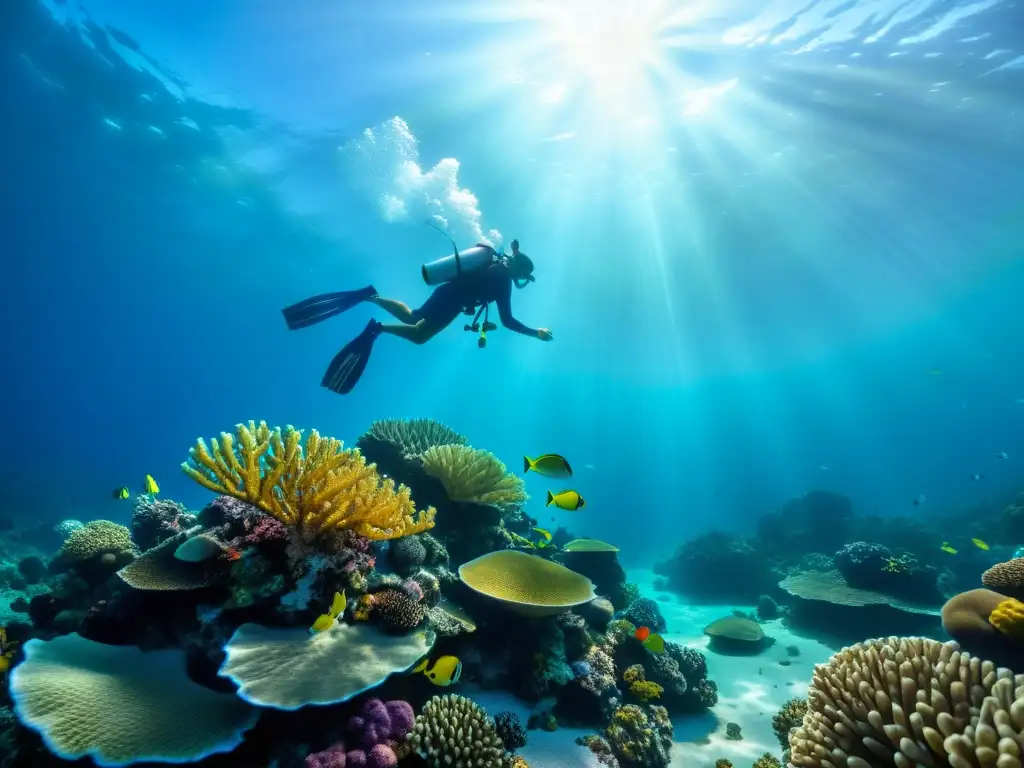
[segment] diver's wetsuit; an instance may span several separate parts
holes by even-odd
[[[502,326],[521,334],[536,336],[537,332],[514,318],[511,309],[511,292],[513,280],[511,272],[506,264],[499,262],[476,272],[468,272],[449,282],[438,286],[422,306],[413,311],[414,322],[424,320],[432,327],[440,329],[447,327],[465,310],[494,302],[498,310]]]

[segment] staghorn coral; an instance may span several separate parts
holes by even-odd
[[[512,768],[512,758],[505,752],[502,738],[498,734],[494,723],[480,707],[465,697],[454,695],[434,696],[423,707],[408,738],[414,750],[426,759],[428,765],[437,768],[452,766],[456,768],[474,768],[481,765],[490,768]]]
[[[146,761],[191,763],[211,754],[230,751],[242,741],[243,733],[255,723],[258,712],[234,696],[216,693],[193,682],[187,674],[184,654],[177,650],[143,652],[136,647],[104,645],[71,633],[46,642],[34,638],[24,645],[25,661],[11,673],[11,690],[17,714],[22,723],[40,732],[49,750],[68,761],[91,755],[100,766],[117,766]]]
[[[784,750],[789,748],[789,734],[791,730],[800,726],[807,711],[808,703],[806,699],[793,698],[785,703],[773,717],[772,728],[781,746]]]
[[[371,540],[386,540],[421,532],[434,526],[434,508],[416,512],[408,487],[400,486],[396,492],[393,480],[381,480],[374,465],[368,465],[358,450],[344,450],[340,440],[321,437],[315,429],[311,431],[304,445],[300,445],[302,433],[290,427],[270,429],[265,422],[253,423],[236,425],[237,445],[233,436],[226,433],[212,440],[212,452],[201,437],[190,451],[190,462],[182,463],[182,468],[192,479],[212,491],[238,498],[254,505],[286,524],[313,535],[339,529],[350,529]]]
[[[444,445],[464,445],[468,442],[466,438],[443,423],[427,418],[409,420],[395,419],[375,420],[357,442],[357,447],[369,453],[375,448],[374,443],[391,445],[406,461],[419,456],[432,447]]]
[[[456,502],[465,502],[494,506],[508,506],[523,503],[528,499],[522,479],[508,472],[505,465],[491,453],[463,445],[442,445],[429,448],[421,457],[424,471],[441,482],[449,499]]]
[[[982,583],[985,587],[1009,597],[1024,599],[1024,558],[1015,558],[1008,561],[994,565],[982,574]]]
[[[1020,765],[1020,723],[1024,677],[960,651],[955,643],[941,643],[930,639],[892,637],[866,641],[839,651],[825,664],[816,667],[810,687],[808,711],[801,725],[789,735],[793,766],[833,766],[837,768],[862,768],[875,765],[949,765],[959,768],[998,765],[1002,768]]]

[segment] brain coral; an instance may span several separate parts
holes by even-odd
[[[457,695],[434,696],[424,706],[417,718],[412,732],[409,737],[412,747],[434,768],[453,766],[457,768],[468,768],[479,766],[490,768],[511,768],[511,757],[505,753],[503,741],[498,734],[494,723],[479,706],[468,699]]]
[[[57,555],[57,560],[64,565],[71,566],[86,561],[94,560],[111,554],[116,562],[134,555],[135,549],[129,529],[124,526],[105,520],[95,520],[72,532],[65,541]]]
[[[72,633],[47,642],[34,639],[24,644],[25,660],[11,673],[11,690],[17,715],[24,724],[38,731],[52,753],[70,761],[89,755],[99,766],[120,766],[141,761],[192,762],[211,754],[230,751],[241,742],[243,733],[254,724],[259,713],[235,696],[219,694],[192,682],[186,673],[184,655],[176,650],[144,652],[135,647],[102,645]]]
[[[415,628],[423,621],[425,614],[423,607],[398,589],[385,589],[372,595],[373,614],[381,628],[390,633],[403,634]]]
[[[927,638],[888,638],[868,641],[843,649],[815,670],[810,688],[808,710],[801,725],[790,734],[791,762],[796,766],[833,766],[837,768],[869,768],[880,765],[949,765],[959,768],[990,766],[1013,768],[1020,766],[1022,713],[1024,702],[1016,692],[1024,693],[1024,677],[960,651],[955,643],[941,643]]]
[[[475,591],[502,602],[512,610],[525,615],[540,616],[557,615],[596,598],[591,581],[585,577],[555,562],[514,550],[502,550],[486,554],[462,565],[458,570],[462,582]]]
[[[244,624],[237,629],[225,647],[226,658],[218,674],[229,678],[239,686],[238,695],[255,705],[292,711],[308,705],[325,705],[345,701],[381,683],[393,673],[407,670],[431,650],[432,641],[423,630],[412,635],[388,636],[366,624],[349,625],[339,622],[328,630],[312,635],[304,628],[271,628],[253,624]]]
[[[1024,558],[1015,558],[1008,561],[996,564],[982,574],[982,583],[986,587],[1007,596],[1024,599]]]

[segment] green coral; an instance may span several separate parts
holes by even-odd
[[[783,705],[773,718],[772,727],[783,749],[787,749],[789,745],[789,734],[791,729],[801,726],[808,707],[807,699],[793,698]]]
[[[766,752],[754,762],[752,768],[782,768],[782,763],[770,753]]]
[[[616,709],[604,734],[614,754],[623,765],[647,768],[666,768],[669,764],[673,733],[673,728],[666,709],[660,706],[627,704]]]
[[[457,444],[434,446],[422,453],[421,459],[424,471],[441,482],[449,499],[454,502],[465,502],[499,507],[520,504],[528,499],[522,479],[508,472],[506,466],[495,456],[487,451]]]
[[[118,557],[127,552],[133,553],[135,549],[130,530],[126,527],[107,520],[95,520],[72,532],[61,548],[57,556],[63,562],[69,564],[100,558],[108,554]]]
[[[393,446],[401,455],[403,459],[407,460],[420,456],[430,448],[439,445],[465,445],[468,441],[465,437],[443,423],[427,418],[409,420],[387,419],[374,421],[365,434],[358,439],[356,446],[365,451],[368,447],[373,452],[373,443],[383,443]]]

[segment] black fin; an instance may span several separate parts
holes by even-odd
[[[376,296],[377,292],[371,285],[364,288],[353,291],[322,294],[284,308],[282,312],[290,330],[296,330],[310,326],[342,313],[355,306]]]
[[[350,342],[335,356],[324,375],[321,386],[339,394],[347,394],[352,390],[364,371],[372,351],[373,344],[380,332],[380,323],[372,319],[360,335]]]

